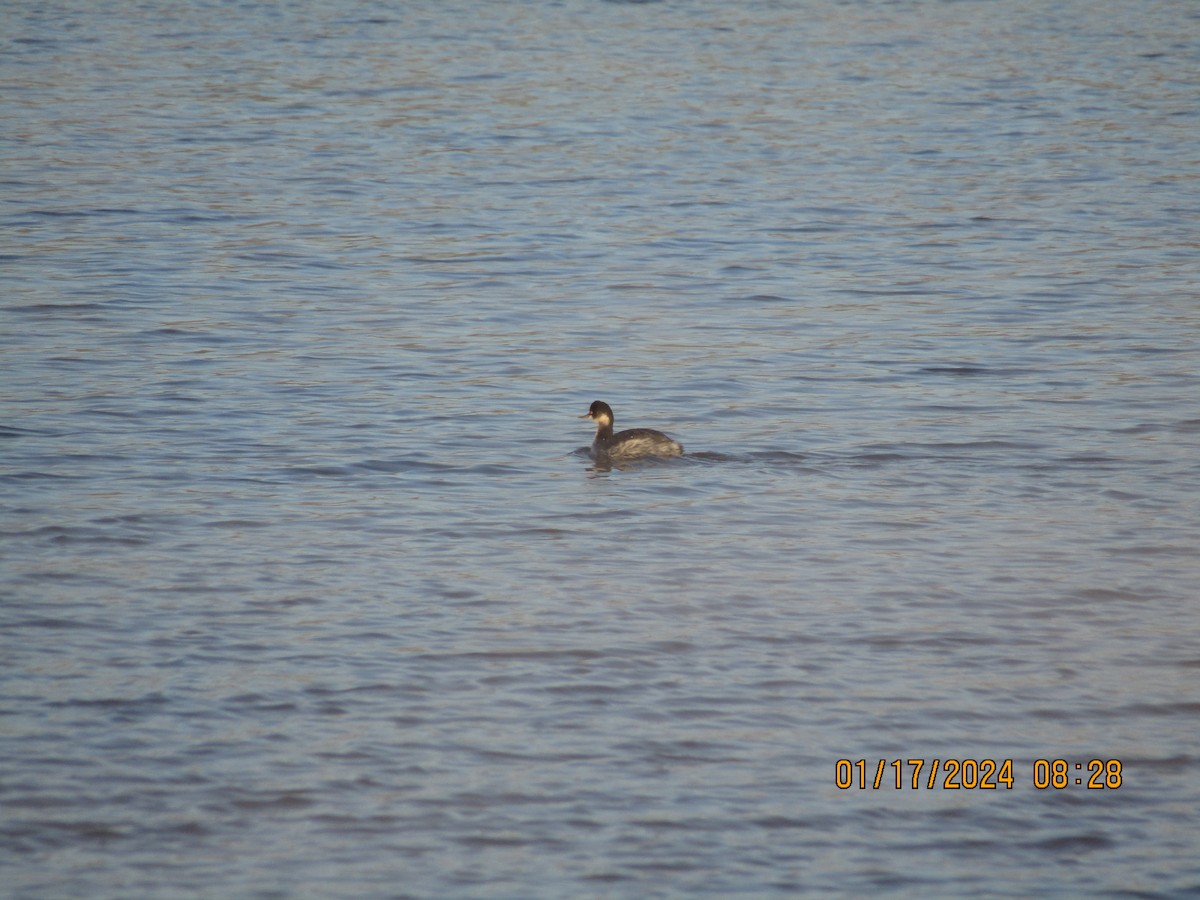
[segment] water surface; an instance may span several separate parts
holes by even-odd
[[[1198,890],[1200,583],[1200,319],[1195,152],[1199,11],[1187,2],[617,3],[460,3],[66,4],[5,10],[2,29],[3,537],[0,847],[10,896],[492,896],[1177,896]],[[1012,759],[1012,789],[837,788],[837,760]],[[679,461],[605,471],[579,452],[591,438],[579,416],[595,398],[611,403],[621,426],[665,429],[690,451]],[[1092,759],[1121,761],[1120,788],[1074,785]],[[1034,785],[1037,759],[1080,763],[1063,789]]]

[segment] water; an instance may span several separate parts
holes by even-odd
[[[1200,891],[1200,611],[1200,348],[1195,141],[1200,14],[1192,2],[609,3],[9,4],[1,10],[4,437],[0,848],[8,897],[325,896],[470,897],[1178,895]],[[580,453],[591,433],[577,418],[595,398],[613,404],[619,427],[656,426],[681,439],[690,455],[664,464],[604,471]],[[1012,789],[911,788],[914,760],[1012,759]],[[837,760],[903,761],[904,787],[837,788]],[[1091,759],[1121,761],[1120,787],[1079,787]],[[1067,787],[1036,787],[1035,760],[1068,760]]]

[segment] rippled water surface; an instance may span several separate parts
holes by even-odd
[[[1200,281],[1196,153],[1200,7],[1185,1],[744,2],[66,3],[0,8],[3,360],[0,843],[8,897],[268,897],[1025,896],[1176,896],[1200,890]],[[688,448],[683,459],[611,470],[591,463],[583,413],[594,398],[610,402],[621,426],[661,427]],[[1012,787],[957,789],[927,775],[950,759],[1012,761]]]

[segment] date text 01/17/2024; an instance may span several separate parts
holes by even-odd
[[[892,786],[896,789],[977,789],[981,790],[1012,789],[1016,783],[1012,759],[941,759],[909,758],[877,761],[838,759],[835,765],[835,787],[845,790],[856,787],[862,790]],[[1032,785],[1039,790],[1050,788],[1059,790],[1074,786],[1095,790],[1121,788],[1123,781],[1123,765],[1119,759],[1094,759],[1076,762],[1063,759],[1037,759],[1032,766]]]

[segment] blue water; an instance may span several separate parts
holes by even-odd
[[[0,862],[11,898],[130,897],[1179,896],[1200,891],[1200,247],[1196,152],[1200,9],[1192,2],[783,2],[81,3],[0,8],[0,272],[1,278]],[[682,459],[610,470],[587,458],[589,402],[610,402],[620,427],[659,427],[688,448]],[[1012,788],[911,787],[912,760],[1012,760]],[[868,787],[837,787],[838,760],[863,761]],[[1065,787],[1038,787],[1041,760],[1066,760]],[[1119,762],[1114,784],[1088,790],[1090,761]]]

